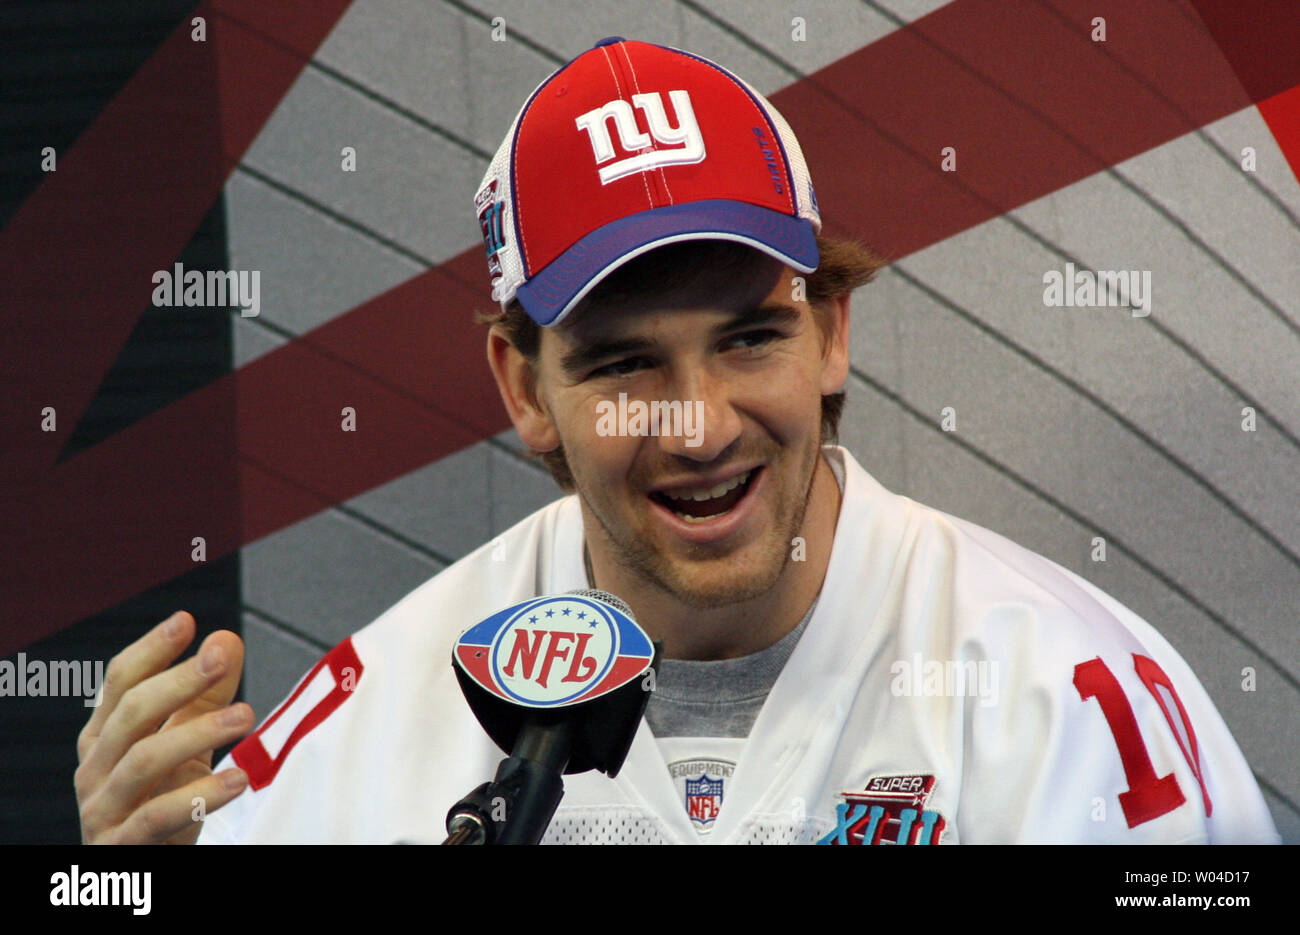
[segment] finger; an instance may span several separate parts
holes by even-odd
[[[240,703],[192,720],[184,725],[146,737],[133,745],[112,770],[93,801],[87,804],[87,810],[100,825],[117,824],[154,793],[155,788],[185,764],[197,767],[195,760],[211,754],[211,750],[246,734],[253,727],[253,712],[249,705]]]
[[[163,842],[184,835],[188,844],[198,837],[199,825],[195,815],[204,816],[224,806],[247,788],[247,775],[238,769],[231,769],[204,778],[151,800],[136,811],[104,839],[115,843],[143,844]]]
[[[98,703],[78,738],[78,757],[83,761],[124,694],[142,681],[166,669],[193,639],[196,623],[191,615],[183,611],[178,611],[113,657],[107,668]]]
[[[200,655],[206,647],[213,644],[219,645],[225,653],[228,663],[225,674],[198,697],[172,714],[164,725],[164,730],[178,726],[204,714],[224,708],[233,701],[241,679],[245,647],[240,637],[232,632],[223,630],[212,633],[204,641],[199,650]]]
[[[200,755],[187,760],[182,763],[168,776],[150,791],[149,796],[156,797],[186,785],[196,780],[212,774],[212,769],[208,762],[209,757]]]
[[[193,700],[225,676],[229,669],[229,660],[221,641],[206,641],[203,650],[187,661],[155,675],[129,689],[123,694],[104,724],[101,732],[77,772],[78,788],[94,788],[136,742],[155,732],[170,715]]]

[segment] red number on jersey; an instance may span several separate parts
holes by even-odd
[[[1199,751],[1194,730],[1186,711],[1170,679],[1154,660],[1134,653],[1135,668],[1144,685],[1156,700],[1179,745],[1181,752],[1198,781],[1202,792],[1206,816],[1210,817],[1213,809],[1199,759]],[[1156,689],[1157,684],[1166,689],[1175,702],[1188,742],[1186,746],[1174,724],[1173,719],[1163,697]]]
[[[251,786],[255,791],[263,788],[273,780],[293,747],[314,728],[322,722],[351,695],[363,671],[363,666],[349,638],[333,648],[301,681],[295,690],[269,718],[232,750],[232,758],[249,776]]]
[[[1173,773],[1160,778],[1156,776],[1130,704],[1115,676],[1099,657],[1076,665],[1073,682],[1083,701],[1096,696],[1116,743],[1129,787],[1119,798],[1128,826],[1132,828],[1170,812],[1186,801]],[[1144,685],[1156,700],[1179,745],[1180,750],[1201,786],[1207,817],[1211,814],[1211,805],[1199,762],[1199,752],[1191,723],[1171,681],[1153,660],[1134,653],[1135,668]],[[1156,684],[1164,687],[1175,700],[1190,746],[1184,745],[1163,698],[1156,690]]]

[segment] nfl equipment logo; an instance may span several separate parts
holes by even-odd
[[[718,815],[722,803],[724,779],[719,778],[715,779],[706,775],[698,779],[686,779],[686,805],[689,816],[694,824],[702,828],[711,828]]]
[[[720,812],[726,788],[735,770],[735,762],[715,757],[698,757],[675,760],[668,764],[670,776],[674,782],[679,801],[684,802],[689,820],[696,831],[702,835],[710,833],[713,829]]]

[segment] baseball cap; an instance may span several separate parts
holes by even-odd
[[[661,245],[699,239],[724,239],[748,244],[802,272],[812,272],[820,262],[815,240],[822,224],[804,156],[789,126],[772,105],[739,77],[700,56],[668,47],[611,36],[551,74],[526,100],[492,161],[474,199],[485,245],[495,300],[504,307],[515,297],[532,319],[542,326],[557,326],[602,279],[624,263]]]

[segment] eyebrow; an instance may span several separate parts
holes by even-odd
[[[561,358],[561,367],[566,376],[573,379],[579,378],[591,367],[603,361],[622,355],[649,350],[655,343],[645,338],[616,338],[603,340],[598,339],[566,352]],[[802,320],[802,314],[797,308],[781,303],[765,303],[759,306],[741,311],[713,329],[713,338],[739,330],[774,325],[794,326]]]

